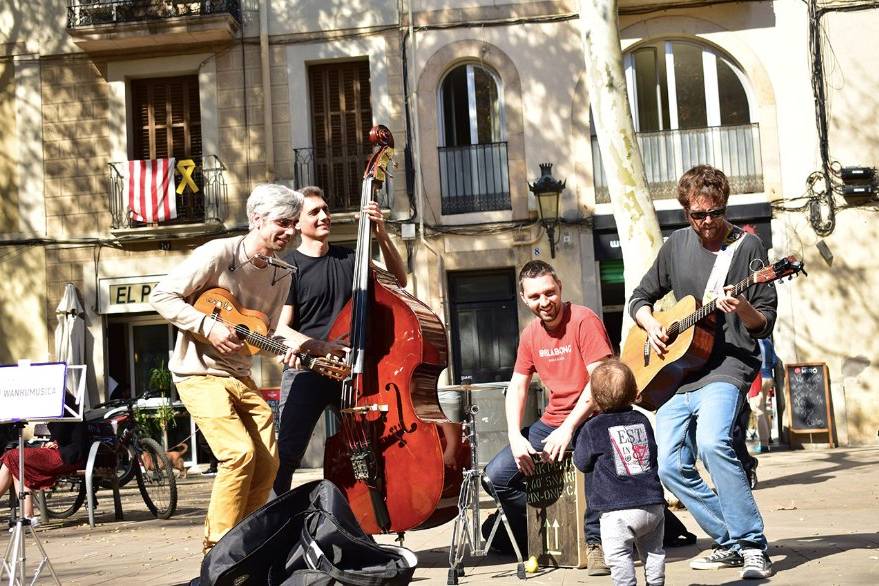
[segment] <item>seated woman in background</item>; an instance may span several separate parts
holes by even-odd
[[[24,461],[24,483],[29,491],[49,489],[54,485],[58,477],[72,473],[84,466],[88,451],[88,442],[87,425],[83,422],[49,422],[48,426],[52,440],[39,448],[25,448]],[[19,479],[19,451],[17,447],[6,451],[0,458],[0,495],[5,494],[14,483],[16,495],[20,492]],[[32,498],[29,493],[22,506],[22,516],[30,518],[33,524],[38,523],[34,516]]]

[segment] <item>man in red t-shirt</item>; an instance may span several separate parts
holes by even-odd
[[[543,458],[560,461],[581,425],[595,410],[589,387],[589,375],[601,360],[612,355],[611,344],[603,324],[596,314],[588,308],[562,301],[562,285],[553,268],[543,261],[529,261],[521,270],[519,276],[520,297],[537,317],[521,334],[515,367],[506,396],[505,409],[510,445],[497,454],[486,467],[485,472],[506,514],[520,550],[524,552],[527,548],[525,478],[535,471],[533,455],[541,453]],[[586,512],[587,567],[589,575],[606,575],[610,573],[604,562],[600,541],[599,515]],[[521,424],[531,378],[536,372],[549,393],[549,402],[541,419],[523,430]]]

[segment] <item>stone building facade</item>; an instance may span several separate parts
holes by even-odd
[[[197,244],[245,230],[244,200],[257,182],[323,183],[334,203],[334,240],[353,241],[352,186],[368,152],[364,129],[381,122],[397,139],[399,165],[383,203],[411,274],[409,290],[431,306],[449,327],[451,365],[442,382],[507,380],[514,362],[516,337],[530,317],[516,295],[515,272],[533,257],[553,261],[562,276],[566,297],[600,312],[616,340],[622,308],[622,262],[590,120],[576,1],[487,2],[482,0],[330,2],[232,0],[198,3],[53,1],[0,7],[0,262],[5,278],[0,281],[0,363],[54,358],[55,308],[66,283],[76,284],[86,308],[89,391],[94,402],[106,398],[117,385],[139,393],[172,344],[174,332],[144,303],[143,293]],[[794,253],[804,257],[811,276],[779,286],[781,310],[774,340],[785,363],[828,363],[837,440],[857,446],[876,442],[879,345],[870,337],[877,319],[870,300],[879,280],[870,244],[875,234],[876,199],[834,196],[835,226],[828,230],[826,204],[808,213],[822,183],[806,183],[822,166],[808,34],[820,18],[825,61],[827,145],[834,167],[876,165],[879,128],[868,114],[876,108],[875,40],[861,33],[879,24],[876,10],[846,12],[795,1],[712,2],[620,1],[620,30],[633,114],[663,230],[685,225],[670,188],[688,163],[712,162],[735,179],[729,212],[736,223],[752,225],[777,257]],[[181,195],[182,216],[173,222],[131,223],[123,190],[128,161],[153,157],[197,158],[199,195]],[[552,175],[565,180],[554,259],[529,188],[543,162],[554,163]],[[268,388],[279,382],[278,367],[266,358],[257,365],[257,381]],[[830,263],[815,246],[821,239],[834,256]]]

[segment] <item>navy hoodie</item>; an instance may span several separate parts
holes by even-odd
[[[576,440],[574,462],[578,469],[586,474],[587,506],[601,512],[637,508],[664,503],[663,489],[658,477],[657,464],[657,450],[653,431],[649,421],[643,414],[629,407],[623,410],[598,414],[583,425]]]

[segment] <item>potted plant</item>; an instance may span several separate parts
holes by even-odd
[[[158,367],[153,368],[149,371],[148,382],[148,387],[151,391],[156,392],[163,396],[168,396],[172,388],[172,378],[171,373],[167,368],[163,360]]]
[[[155,409],[145,410],[138,410],[139,423],[152,431],[151,435],[155,435],[159,437],[163,446],[167,449],[167,427],[176,425],[175,416],[175,411],[171,403],[170,396],[173,384],[171,374],[163,360],[159,366],[151,369],[148,374],[147,386],[152,393],[160,395],[163,400]]]

